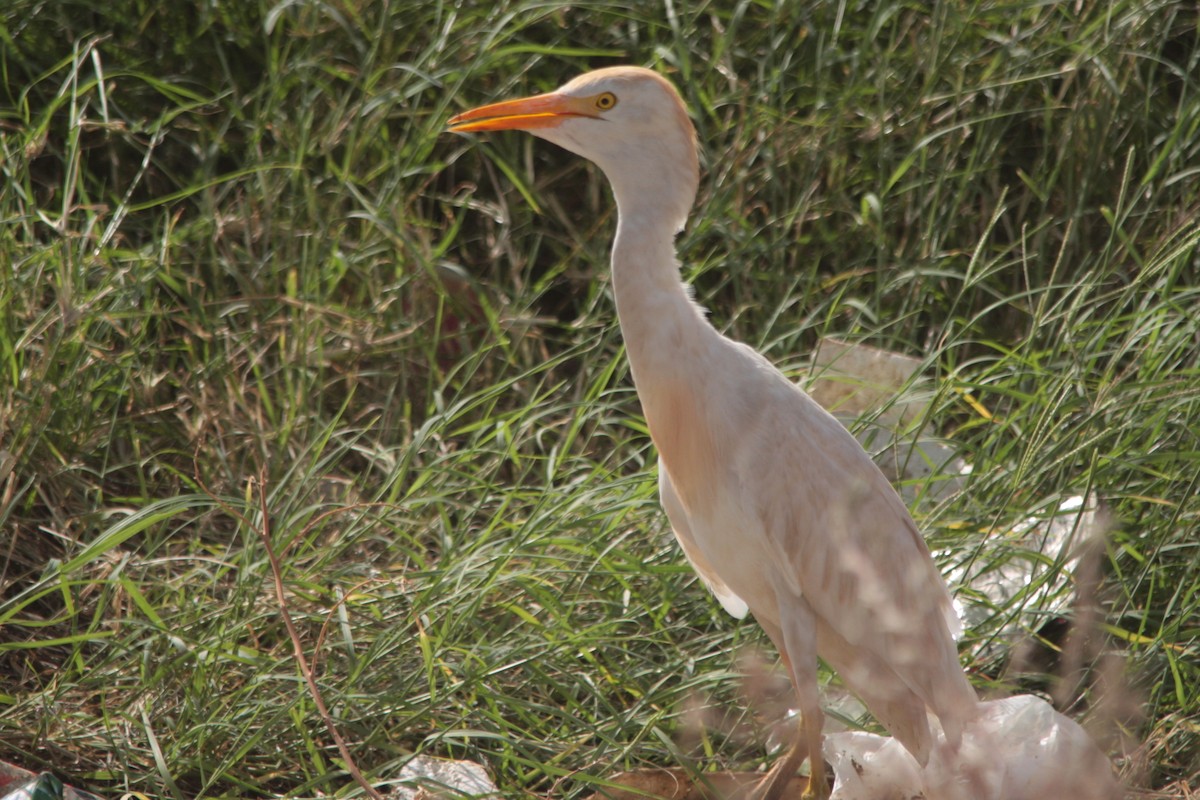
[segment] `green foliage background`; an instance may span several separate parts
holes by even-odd
[[[1002,676],[1009,645],[1050,602],[1073,594],[1060,560],[1022,551],[1005,532],[1079,494],[1101,506],[1108,524],[1085,682],[1067,685],[1065,709],[1091,723],[1133,785],[1168,791],[1200,773],[1197,648],[1200,382],[1198,14],[1193,4],[1176,2],[585,3],[380,1],[181,3],[14,0],[0,12],[0,759],[57,771],[98,791],[181,797],[354,792],[299,676],[278,611],[260,531],[283,558],[287,596],[331,711],[364,768],[386,780],[415,752],[481,760],[508,794],[585,793],[619,768],[684,761],[700,768],[751,767],[765,758],[762,729],[738,692],[738,653],[762,641],[756,627],[724,618],[680,560],[655,501],[651,452],[615,331],[605,263],[614,214],[602,177],[590,165],[522,135],[462,138],[441,132],[453,111],[502,97],[547,90],[583,69],[623,62],[652,66],[672,78],[690,106],[705,153],[705,181],[680,257],[715,323],[798,375],[817,339],[833,335],[918,356],[936,381],[926,427],[952,440],[974,468],[961,491],[942,499],[920,491],[913,511],[948,565],[1025,560],[1039,577],[963,641],[963,662],[984,691],[1040,690],[1055,685],[1039,675]],[[686,719],[699,697],[740,721],[688,743]],[[1127,664],[1120,681],[1099,665]]]

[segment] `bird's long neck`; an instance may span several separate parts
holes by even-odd
[[[635,206],[629,210],[618,196],[618,227],[612,255],[612,277],[618,315],[636,385],[645,402],[645,390],[656,376],[674,372],[682,350],[701,345],[707,336],[715,333],[681,281],[674,245],[674,222],[652,210],[648,212]]]
[[[688,509],[702,514],[711,498],[711,487],[718,485],[718,449],[708,417],[713,411],[708,394],[724,341],[691,298],[688,289],[681,281],[673,243],[677,221],[655,217],[655,211],[631,213],[618,194],[619,223],[612,256],[613,284],[618,316],[635,385],[651,436],[679,500]]]

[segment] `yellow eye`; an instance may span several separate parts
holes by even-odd
[[[594,101],[596,108],[602,111],[606,111],[611,109],[617,104],[617,99],[615,95],[610,92],[605,92],[595,97]]]

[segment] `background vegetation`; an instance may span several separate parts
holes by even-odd
[[[1022,561],[1036,578],[967,632],[962,659],[983,692],[1055,689],[1061,706],[1093,727],[1133,785],[1169,794],[1200,773],[1200,500],[1199,46],[1196,5],[1182,2],[825,2],[577,3],[360,0],[184,3],[9,0],[0,20],[0,756],[106,793],[177,797],[355,793],[300,675],[274,592],[264,534],[281,560],[286,600],[332,716],[364,770],[387,780],[416,752],[481,761],[509,796],[584,793],[618,769],[653,763],[748,769],[762,762],[769,715],[740,678],[742,654],[763,642],[757,627],[726,619],[683,564],[656,504],[652,455],[615,331],[605,263],[614,214],[600,174],[550,146],[513,133],[476,140],[441,133],[451,112],[496,98],[548,89],[583,69],[628,61],[671,76],[691,107],[706,157],[706,180],[680,255],[715,323],[798,375],[817,339],[831,335],[918,356],[936,381],[926,427],[948,438],[975,469],[949,497],[918,492],[913,511],[950,567]],[[1016,547],[1009,531],[1081,494],[1105,512],[1097,582],[1064,579],[1062,559]],[[1086,633],[1086,680],[1047,681],[1061,637],[1041,622],[1080,586],[1072,630]],[[1041,631],[1051,657],[1005,672],[1014,641]]]

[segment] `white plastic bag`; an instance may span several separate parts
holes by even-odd
[[[1122,796],[1109,761],[1079,724],[1055,711],[1048,703],[1034,696],[1022,695],[981,703],[979,716],[964,729],[962,742],[955,751],[941,739],[925,769],[894,739],[863,733],[836,733],[825,736],[825,755],[836,775],[831,800],[1086,800],[1119,800]]]

